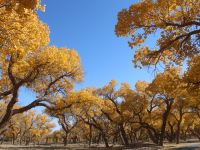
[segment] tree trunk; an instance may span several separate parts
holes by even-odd
[[[129,133],[129,136],[131,144],[133,143],[133,133]]]
[[[14,146],[15,142],[15,137],[13,135],[12,139],[12,143]]]
[[[46,138],[46,142],[44,143],[48,144],[48,142],[49,138],[47,136]]]
[[[64,137],[64,146],[66,146],[68,142],[68,134],[66,132],[66,135]]]
[[[159,141],[158,145],[161,146],[163,146],[164,136],[164,132],[163,128],[162,128]]]
[[[162,123],[160,136],[159,141],[159,146],[163,146],[163,144],[165,133],[166,125],[170,111],[171,111],[171,107],[173,103],[173,99],[170,99],[166,101],[166,106],[167,104],[166,109],[166,110],[163,114]]]
[[[91,146],[92,140],[92,125],[89,125],[89,148]]]
[[[179,113],[180,117],[178,121],[177,128],[177,133],[176,140],[176,144],[179,144],[180,140],[180,132],[182,120],[184,113],[182,113],[182,109]]]
[[[4,137],[2,137],[1,145],[2,144],[4,143]]]
[[[121,137],[123,144],[127,146],[128,144],[129,146],[129,142],[125,131],[123,125],[120,125],[120,129]]]
[[[176,136],[176,132],[174,132],[174,125],[173,125],[169,122],[168,121],[169,131],[170,132],[166,133],[166,136],[169,142],[172,143],[174,140],[175,142]]]
[[[138,136],[136,131],[134,134],[134,142],[137,142],[138,144],[138,139],[139,141]]]
[[[22,145],[22,138],[20,138],[20,142],[19,140],[20,145]]]
[[[106,148],[110,147],[109,146],[107,138],[103,132],[102,137],[103,138]]]
[[[168,114],[169,114],[168,111],[167,112],[163,114],[163,122],[161,127],[161,131],[159,141],[159,146],[163,146],[164,136],[165,136],[166,122],[167,122]]]
[[[176,140],[176,144],[179,144],[180,140],[180,129],[181,121],[182,119],[178,121],[177,128]]]
[[[13,91],[12,97],[10,101],[7,106],[5,114],[0,121],[0,129],[1,129],[5,128],[7,123],[11,118],[13,114],[13,111],[12,110],[14,106],[17,102],[18,94],[19,87],[15,87],[15,89]]]
[[[157,133],[154,132],[154,135],[150,129],[147,129],[149,136],[153,143],[158,144],[159,143],[159,139]]]

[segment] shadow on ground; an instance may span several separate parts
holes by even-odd
[[[78,145],[72,145],[64,147],[64,146],[43,145],[37,146],[28,146],[30,147],[24,146],[0,146],[0,150],[52,150],[56,149],[61,150],[85,150],[89,149],[94,150],[103,150],[107,149],[112,150],[128,150],[142,148],[154,150],[160,149],[160,147],[153,144],[148,144],[136,143],[138,144],[133,144],[127,147],[121,146],[114,146],[114,147],[112,146],[108,148],[106,148],[103,146],[92,146],[89,148],[88,146]]]
[[[200,143],[182,143],[179,145],[173,144],[171,145],[167,144],[163,147],[158,146],[154,144],[146,143],[136,143],[138,144],[133,144],[127,147],[126,147],[119,145],[115,145],[108,148],[105,148],[103,144],[97,145],[92,145],[91,147],[87,147],[89,146],[85,144],[70,144],[65,147],[66,146],[51,144],[53,145],[32,145],[28,146],[12,145],[0,145],[0,150],[89,150],[87,149],[92,150],[136,150],[134,149],[143,150],[200,150]]]
[[[128,150],[129,149],[133,149],[144,148],[148,148],[152,150],[156,149],[155,150],[162,148],[161,147],[154,144],[146,143],[135,143],[137,144],[133,144],[128,147],[125,147],[123,148]]]
[[[182,147],[180,148],[172,148],[169,150],[200,150],[200,147]]]

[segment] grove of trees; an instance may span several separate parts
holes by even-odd
[[[69,143],[80,143],[97,144],[104,143],[106,147],[117,144],[128,146],[135,143],[142,142],[150,142],[163,147],[164,142],[175,143],[179,144],[182,141],[193,138],[198,138],[200,141],[200,12],[199,8],[200,4],[200,0],[143,0],[140,2],[132,4],[128,9],[121,10],[118,14],[118,20],[115,27],[115,32],[117,36],[130,38],[129,44],[130,48],[137,49],[134,54],[133,63],[136,68],[142,69],[146,67],[151,68],[153,67],[156,74],[154,79],[150,82],[142,81],[138,80],[133,89],[128,83],[121,83],[120,88],[117,84],[117,81],[112,80],[102,87],[90,87],[82,89],[78,91],[74,90],[74,85],[83,80],[83,72],[79,55],[76,50],[65,48],[58,48],[49,44],[50,42],[48,26],[41,21],[38,16],[38,11],[42,11],[46,8],[41,4],[40,0],[0,0],[0,143],[9,142],[28,145],[32,143],[36,144],[45,143],[62,143],[66,146]],[[19,97],[19,90],[24,87],[32,90],[37,95],[36,99],[24,106],[17,104],[21,101]],[[61,128],[60,130],[53,130],[55,125],[51,118],[56,118]],[[31,109],[40,106],[44,107],[44,113],[40,114]],[[154,47],[146,45],[146,41],[152,39],[152,35],[156,36],[152,41]]]

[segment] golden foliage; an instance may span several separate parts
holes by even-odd
[[[137,46],[141,47],[135,53],[133,62],[137,68],[138,67],[148,65],[155,65],[160,61],[168,65],[170,62],[174,62],[179,65],[187,56],[191,57],[198,53],[199,53],[198,42],[198,36],[200,32],[199,27],[200,25],[198,20],[200,0],[155,0],[145,0],[138,3],[132,5],[127,9],[123,9],[118,15],[118,22],[115,28],[116,34],[119,36],[131,36],[131,40],[129,43],[130,48],[131,47]],[[151,38],[153,33],[161,35],[156,37],[156,43],[154,48],[145,45],[147,44],[144,42]]]

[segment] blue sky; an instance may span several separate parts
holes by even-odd
[[[50,36],[51,40],[51,45],[55,45],[58,47],[64,47],[76,49],[79,53],[82,61],[84,72],[84,81],[76,86],[76,89],[79,89],[90,86],[101,87],[107,83],[112,79],[117,80],[119,84],[122,82],[129,82],[133,88],[137,80],[143,80],[150,81],[153,77],[153,73],[148,71],[147,69],[136,69],[133,67],[132,60],[134,52],[134,49],[130,49],[128,46],[128,38],[120,38],[116,36],[114,31],[115,25],[117,21],[117,13],[124,8],[127,8],[136,1],[132,0],[43,0],[46,5],[46,11],[43,13],[40,12],[39,15],[42,21],[46,23],[49,27],[51,32]],[[35,98],[35,94],[27,89],[22,89],[20,93],[20,98],[23,102],[20,104],[26,104]],[[151,41],[148,41],[147,44],[151,46]]]
[[[106,84],[109,80],[114,79],[118,80],[120,82],[129,82],[132,86],[138,80],[150,80],[151,74],[144,70],[134,69],[131,62],[133,55],[133,51],[128,46],[126,38],[120,38],[115,35],[114,28],[117,21],[117,14],[120,10],[124,8],[128,8],[135,0],[58,0],[60,1],[52,0],[44,1],[46,5],[46,9],[45,13],[40,13],[40,18],[49,26],[51,33],[50,37],[51,39],[51,44],[60,47],[65,47],[72,48],[76,49],[79,53],[81,57],[82,62],[84,71],[84,82],[78,85],[77,84],[77,89],[89,86],[95,86],[100,87]]]

